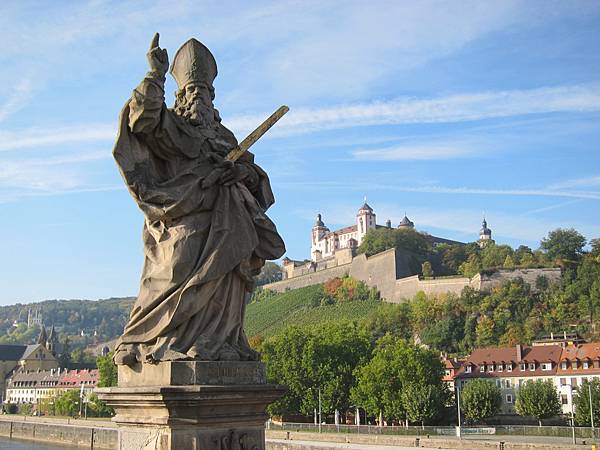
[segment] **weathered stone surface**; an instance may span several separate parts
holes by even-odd
[[[259,362],[209,361],[175,361],[173,362],[163,362],[156,364],[144,364],[138,363],[132,366],[126,366],[122,365],[118,367],[119,387],[156,386],[209,385],[231,385],[266,384],[266,377],[264,364]]]
[[[182,449],[241,450],[261,450],[265,449],[264,424],[268,417],[265,411],[266,406],[282,396],[286,389],[281,386],[265,384],[253,385],[201,385],[154,387],[119,387],[98,389],[99,397],[115,408],[117,414],[112,420],[117,423],[119,434],[119,450],[138,450],[147,449],[166,450]]]
[[[265,367],[259,360],[259,354],[251,348],[243,329],[245,306],[256,276],[267,259],[278,259],[285,251],[285,245],[265,212],[274,200],[267,175],[241,147],[251,145],[287,108],[281,109],[239,146],[233,133],[223,126],[212,102],[214,98],[213,80],[217,73],[216,63],[208,48],[191,38],[176,53],[171,71],[178,84],[175,108],[169,109],[165,104],[164,83],[169,64],[166,50],[159,47],[159,37],[157,32],[147,54],[150,70],[122,110],[119,135],[113,153],[127,187],[146,217],[143,234],[145,258],[139,294],[123,334],[116,343],[115,360],[118,366],[119,387],[98,389],[99,397],[115,409],[120,450],[210,450],[261,450],[265,448],[264,425],[267,418],[266,406],[284,395],[285,387],[266,384]],[[235,153],[235,162],[228,156]]]
[[[196,360],[209,361],[258,361],[260,355],[249,346],[243,327],[246,300],[254,285],[253,278],[268,259],[277,259],[285,253],[285,246],[273,223],[265,212],[275,201],[267,175],[254,161],[253,155],[246,151],[234,162],[227,156],[240,148],[234,134],[224,126],[213,104],[214,94],[213,81],[217,74],[216,62],[209,49],[195,39],[188,40],[175,54],[171,72],[178,84],[174,109],[166,107],[164,86],[169,65],[167,51],[159,46],[159,37],[156,33],[147,55],[150,70],[137,87],[121,112],[119,131],[113,154],[130,193],[145,216],[143,235],[145,257],[138,296],[123,334],[116,343],[114,362],[131,366],[137,363]]]

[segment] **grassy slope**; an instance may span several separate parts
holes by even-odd
[[[279,294],[270,299],[249,304],[246,311],[246,318],[245,329],[248,336],[261,335],[265,337],[273,335],[291,325],[314,325],[332,320],[349,319],[360,319],[366,316],[372,311],[376,310],[381,305],[381,301],[357,301],[333,305],[319,306],[322,297],[320,285],[292,290]]]

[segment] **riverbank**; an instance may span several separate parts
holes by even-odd
[[[58,419],[16,416],[0,416],[0,436],[9,439],[28,440],[32,441],[74,446],[91,449],[112,450],[117,448],[118,439],[116,427],[110,422],[76,420],[74,424],[71,419]]]
[[[372,449],[385,450],[389,448],[424,448],[478,450],[484,449],[527,450],[540,450],[550,448],[560,450],[579,450],[591,448],[591,440],[578,440],[577,445],[573,445],[568,438],[536,436],[471,436],[460,439],[448,436],[441,437],[361,434],[341,433],[324,433],[266,430],[267,450],[324,450],[347,449]],[[0,437],[8,439],[23,439],[38,442],[75,446],[81,448],[111,450],[118,448],[118,432],[115,424],[108,420],[86,420],[66,418],[11,416],[0,416]]]

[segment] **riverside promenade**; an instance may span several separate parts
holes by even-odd
[[[331,450],[346,449],[367,450],[410,449],[414,448],[431,449],[458,449],[477,450],[481,449],[528,450],[548,449],[567,450],[592,449],[592,441],[588,439],[578,439],[577,445],[573,445],[570,439],[565,437],[480,435],[464,437],[460,440],[453,436],[408,436],[341,433],[326,432],[322,433],[290,431],[266,430],[267,448],[271,450]],[[3,445],[10,439],[14,440],[16,448],[28,448],[17,445],[27,441],[70,446],[80,448],[113,450],[117,448],[117,434],[116,425],[107,419],[90,419],[86,420],[69,418],[37,417],[4,415],[0,417],[0,437]]]

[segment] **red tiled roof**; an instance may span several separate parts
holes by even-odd
[[[561,346],[551,346],[521,347],[521,359],[517,359],[517,347],[483,348],[475,349],[457,373],[457,378],[506,377],[543,376],[555,375],[560,359],[562,350]],[[535,370],[529,370],[528,365],[524,371],[520,371],[520,362],[527,363],[536,363]],[[512,371],[508,372],[505,367],[501,372],[497,370],[497,365],[513,363]],[[551,362],[552,366],[551,370],[541,370],[540,363]],[[467,365],[472,366],[472,372],[468,373],[464,370]],[[487,366],[485,372],[480,372],[479,367],[483,365]],[[488,372],[488,366],[493,364],[495,366],[492,372]]]
[[[94,369],[90,370],[85,369],[81,370],[70,370],[64,373],[61,377],[59,381],[59,386],[78,386],[84,383],[88,385],[95,385],[98,381],[98,370]]]
[[[557,375],[575,375],[596,374],[600,374],[600,343],[585,343],[587,344],[570,345],[563,348],[560,361],[567,361],[567,368],[563,369],[559,366],[557,371]],[[583,368],[583,361],[587,361],[589,365],[587,370]],[[573,362],[577,362],[577,368],[573,368]]]

